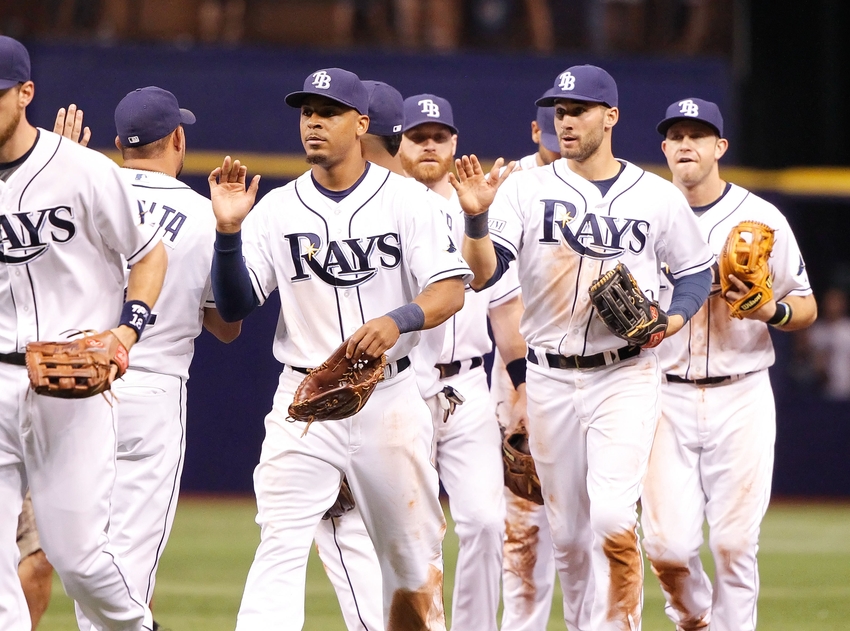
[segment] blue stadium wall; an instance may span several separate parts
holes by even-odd
[[[363,78],[379,79],[396,86],[405,96],[429,91],[450,99],[460,133],[459,151],[490,157],[519,157],[534,150],[529,137],[535,98],[548,88],[559,71],[575,63],[595,63],[586,57],[486,56],[482,55],[422,56],[394,53],[327,53],[257,49],[181,48],[146,45],[107,47],[29,43],[37,94],[28,114],[32,122],[51,129],[56,110],[72,101],[84,109],[94,133],[92,146],[110,149],[114,136],[113,107],[130,89],[156,84],[176,93],[182,105],[193,110],[199,121],[187,131],[190,149],[234,153],[301,154],[296,112],[283,104],[284,95],[301,87],[305,75],[321,67],[338,66],[353,70]],[[229,346],[219,343],[205,331],[198,340],[189,384],[188,443],[183,489],[195,492],[229,493],[251,492],[252,475],[264,433],[263,420],[270,407],[280,368],[270,351],[278,313],[276,293],[269,302],[246,319],[241,337]],[[779,416],[774,490],[776,494],[829,496],[850,495],[846,456],[850,451],[850,421],[847,404],[825,404],[810,392],[791,388],[787,372],[788,340],[777,336],[779,362],[773,373]],[[613,74],[619,85],[621,117],[615,135],[615,153],[629,160],[646,164],[662,162],[655,125],[670,102],[685,96],[698,96],[718,102],[727,116],[727,134],[734,150],[727,161],[733,163],[736,133],[734,93],[730,69],[722,62],[711,60],[663,61],[646,59],[597,61]],[[197,170],[184,178],[199,191],[207,194],[205,177]],[[793,224],[803,221],[803,211],[790,205],[787,211]],[[283,179],[263,178],[261,195]]]

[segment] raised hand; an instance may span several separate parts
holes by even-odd
[[[254,205],[260,179],[260,175],[255,175],[246,189],[247,167],[241,164],[239,160],[232,160],[230,156],[226,156],[221,166],[211,172],[208,179],[213,210],[217,221],[217,231],[224,233],[234,233],[240,231],[242,223]]]
[[[449,174],[450,182],[457,192],[459,201],[463,211],[467,214],[472,216],[480,214],[488,210],[494,199],[498,189],[511,173],[515,166],[515,162],[511,162],[503,169],[504,162],[502,158],[497,159],[489,174],[485,174],[477,157],[473,154],[456,159],[457,176]]]
[[[91,137],[91,129],[87,126],[83,129],[83,111],[77,108],[76,104],[70,104],[66,112],[65,108],[60,108],[57,113],[56,119],[54,125],[54,132],[79,144],[86,148]]]

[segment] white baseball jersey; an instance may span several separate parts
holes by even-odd
[[[537,163],[538,154],[536,153],[525,156],[516,162],[515,171],[522,171],[537,168],[538,166],[542,166]]]
[[[535,348],[564,355],[590,355],[624,346],[623,340],[610,333],[600,318],[596,317],[587,290],[597,278],[620,262],[626,264],[644,293],[657,299],[660,285],[658,272],[661,261],[667,261],[675,279],[710,267],[714,258],[701,236],[691,211],[683,195],[670,183],[628,162],[605,197],[594,184],[570,171],[564,158],[547,166],[514,173],[503,183],[490,209],[490,233],[494,242],[505,247],[517,258],[519,275],[526,307],[520,328],[529,345]]]
[[[700,310],[677,335],[665,340],[658,349],[663,371],[689,380],[743,374],[767,368],[773,364],[775,358],[768,327],[765,323],[756,320],[732,318],[726,301],[720,294],[720,287],[715,265],[711,296]],[[741,187],[731,185],[729,190],[718,202],[697,219],[700,230],[714,253],[719,254],[732,228],[742,221],[757,221],[774,228],[774,245],[769,263],[774,277],[773,290],[776,301],[788,295],[804,296],[812,293],[804,262],[795,238],[785,217],[771,204]],[[672,292],[672,284],[662,275],[662,309],[668,305]]]
[[[137,226],[136,203],[120,176],[118,167],[102,154],[85,148],[41,128],[40,135],[32,154],[6,181],[0,183],[0,353],[23,352],[28,341],[62,339],[71,331],[94,330],[100,331],[117,326],[124,298],[124,280],[122,257],[132,265],[146,255],[157,243],[156,226]]]
[[[450,242],[445,226],[425,196],[422,185],[395,174],[373,163],[357,188],[340,202],[329,199],[316,188],[309,171],[285,186],[271,191],[257,204],[243,224],[243,252],[256,295],[263,301],[275,287],[280,289],[281,311],[273,348],[275,357],[284,364],[302,367],[317,366],[365,322],[413,300],[430,283],[459,276],[468,281],[472,274],[455,245]],[[418,333],[403,334],[386,355],[391,362],[407,356],[418,340]]]
[[[512,265],[501,279],[486,289],[477,293],[467,286],[463,308],[444,323],[442,339],[434,340],[440,346],[438,358],[427,366],[417,361],[415,366],[417,373],[420,390],[424,398],[432,396],[442,388],[438,385],[439,373],[434,367],[434,363],[447,363],[481,357],[492,350],[492,343],[486,325],[489,309],[504,303],[520,294],[519,282],[515,268]],[[448,227],[452,243],[459,247],[463,239],[464,216],[455,192],[452,197],[442,205],[442,213]]]
[[[154,320],[146,326],[141,342],[131,349],[130,362],[131,367],[187,378],[194,351],[194,340],[201,332],[203,324],[203,307],[215,307],[212,297],[210,275],[216,221],[209,200],[192,190],[189,186],[166,174],[130,169],[121,169],[122,177],[133,189],[138,198],[138,210],[136,215],[141,223],[158,225],[161,231],[161,239],[168,253],[169,266],[160,296],[153,311]]]

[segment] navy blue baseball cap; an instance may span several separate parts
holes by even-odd
[[[458,130],[454,124],[452,108],[449,102],[444,98],[430,94],[422,94],[409,97],[404,100],[404,120],[402,132],[406,132],[416,126],[426,123],[439,123],[445,125],[451,129],[453,134],[457,134]]]
[[[618,92],[616,83],[609,73],[600,67],[589,65],[577,65],[569,68],[556,77],[553,87],[542,97],[536,101],[536,105],[546,107],[554,106],[557,99],[568,99],[596,103],[601,103],[609,107],[618,107]]]
[[[0,90],[5,90],[30,80],[31,67],[29,54],[25,47],[18,41],[8,36],[0,36]]]
[[[188,125],[196,123],[196,117],[191,111],[179,107],[177,99],[171,92],[155,86],[141,87],[127,94],[116,107],[114,116],[117,134],[123,147],[136,147],[145,145],[163,138],[174,131],[180,124]]]
[[[285,97],[286,104],[292,107],[300,108],[306,98],[312,95],[324,96],[354,109],[362,115],[368,115],[369,105],[369,95],[366,88],[356,74],[339,68],[325,68],[312,73],[305,79],[302,91],[292,92]]]
[[[383,82],[377,81],[363,80],[363,84],[369,96],[368,109],[368,115],[370,119],[369,133],[380,136],[391,136],[401,133],[404,117],[404,101],[400,92],[393,87]]]
[[[718,106],[712,102],[696,98],[689,98],[672,103],[667,109],[665,118],[657,126],[657,131],[665,136],[669,128],[677,122],[685,120],[693,120],[701,122],[712,127],[719,137],[723,137],[723,119]]]
[[[538,127],[541,131],[540,142],[546,149],[555,153],[560,153],[560,145],[559,138],[556,131],[554,122],[555,114],[555,107],[538,107],[536,120]]]

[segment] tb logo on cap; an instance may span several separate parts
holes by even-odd
[[[568,91],[575,89],[575,78],[572,74],[568,71],[561,74],[559,78],[559,82],[558,86],[561,90]]]
[[[680,110],[681,114],[691,117],[695,117],[699,116],[699,106],[690,99],[688,99],[683,101],[679,102]]]
[[[426,99],[418,101],[418,105],[422,106],[422,113],[426,114],[426,116],[434,118],[440,118],[440,110],[438,104],[434,103],[432,99]]]
[[[331,77],[326,71],[322,70],[313,74],[314,79],[312,85],[320,89],[329,89],[331,82]]]

